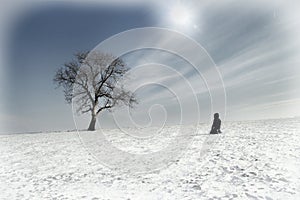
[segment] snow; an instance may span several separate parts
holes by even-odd
[[[183,127],[180,131],[186,131],[192,140],[179,159],[175,159],[172,164],[158,170],[151,170],[141,173],[124,172],[112,169],[95,159],[94,149],[81,142],[85,140],[79,137],[77,132],[46,133],[28,134],[4,135],[0,136],[0,199],[123,199],[268,199],[300,199],[300,153],[299,118],[237,122],[225,122],[222,126],[223,134],[215,135],[208,135],[210,124],[201,124],[196,132],[191,131],[197,126],[190,125]],[[147,139],[129,138],[121,134],[119,130],[104,130],[107,141],[113,143],[116,148],[135,154],[146,155],[152,152],[163,151],[166,143],[171,144],[178,126],[169,126],[161,133]],[[153,128],[146,128],[137,130],[128,128],[127,131],[136,132],[152,133]],[[97,133],[81,132],[80,136],[90,134],[90,138]],[[112,160],[121,159],[116,155],[111,157]]]

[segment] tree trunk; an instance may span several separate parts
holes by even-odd
[[[88,128],[88,131],[94,131],[95,130],[96,120],[96,115],[92,115],[92,118]]]

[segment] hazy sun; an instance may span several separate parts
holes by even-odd
[[[178,5],[173,5],[175,6],[171,8],[170,13],[170,17],[172,22],[177,25],[186,25],[190,23],[191,19],[191,14],[187,8],[180,4],[176,4]]]

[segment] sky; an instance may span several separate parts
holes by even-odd
[[[115,49],[109,50],[116,52],[129,47],[148,46],[162,47],[162,49],[143,48],[126,53],[122,57],[132,69],[129,74],[134,77],[126,84],[129,89],[135,89],[140,103],[132,112],[133,124],[125,108],[116,109],[113,113],[105,112],[98,117],[104,127],[114,127],[117,119],[121,126],[135,125],[141,127],[149,125],[160,125],[165,122],[171,124],[184,123],[209,122],[214,112],[219,112],[223,120],[249,120],[300,116],[298,112],[300,103],[298,83],[299,83],[300,44],[299,33],[300,15],[296,12],[300,5],[295,1],[241,1],[237,0],[213,1],[88,1],[84,3],[78,1],[44,2],[29,1],[25,4],[20,0],[17,7],[10,3],[1,15],[1,59],[6,61],[1,63],[1,76],[0,133],[12,133],[69,130],[75,129],[75,123],[80,128],[87,128],[90,116],[73,116],[72,106],[65,103],[62,89],[56,87],[53,80],[56,70],[65,63],[73,59],[73,54],[80,51],[102,49],[101,43],[113,36],[132,29],[148,27],[159,27],[165,33],[146,32],[141,36],[134,31],[127,39],[117,43],[110,43]],[[177,50],[181,55],[166,50],[166,48]],[[197,50],[195,43],[201,46]]]

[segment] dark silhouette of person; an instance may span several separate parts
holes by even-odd
[[[219,113],[215,113],[214,115],[214,119],[211,129],[210,134],[216,134],[221,133],[220,129],[221,125],[221,120],[219,118]]]

